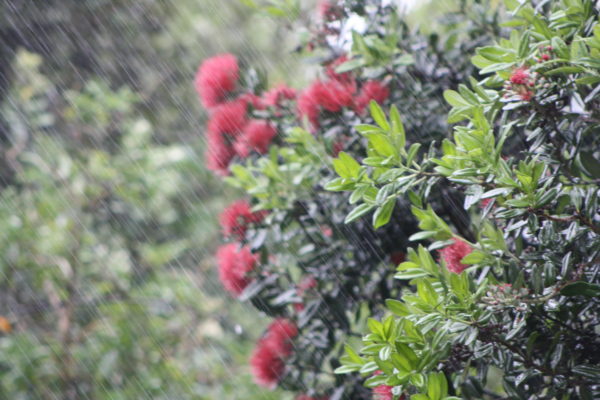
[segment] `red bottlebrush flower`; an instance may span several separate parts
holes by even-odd
[[[227,207],[220,215],[219,219],[223,234],[227,237],[234,236],[241,240],[244,237],[248,224],[261,222],[266,214],[266,211],[251,212],[250,204],[244,200],[238,200]]]
[[[276,128],[267,121],[261,120],[251,120],[245,127],[242,135],[238,137],[234,145],[235,150],[238,155],[243,158],[247,157],[252,150],[262,154],[266,153],[271,142],[277,133]]]
[[[257,346],[254,350],[250,360],[251,370],[256,384],[270,389],[274,389],[285,368],[285,363],[277,352],[265,342],[259,342]]]
[[[275,347],[285,356],[289,356],[292,351],[292,339],[298,335],[298,329],[295,323],[288,319],[282,318],[278,318],[269,325],[265,339],[271,341],[271,345]]]
[[[195,87],[205,108],[211,108],[216,106],[223,102],[228,93],[232,92],[235,88],[239,77],[239,68],[236,57],[231,54],[221,54],[205,60],[200,66],[196,74],[195,81]]]
[[[373,396],[373,400],[393,400],[392,386],[384,385],[379,385],[372,389]]]
[[[292,100],[296,98],[296,92],[294,89],[290,88],[283,84],[282,84],[264,93],[263,97],[263,101],[267,106],[271,106],[275,107],[280,105],[283,101],[288,100]]]
[[[383,85],[380,81],[371,80],[364,83],[361,89],[360,93],[356,99],[355,104],[355,110],[358,114],[362,114],[368,105],[371,100],[375,100],[378,103],[383,103],[389,96],[390,92],[387,86]]]
[[[509,78],[511,83],[519,85],[526,85],[529,81],[530,76],[527,68],[525,67],[521,67],[514,70]]]
[[[240,95],[239,99],[246,102],[247,105],[251,105],[254,109],[258,110],[262,110],[266,109],[267,105],[262,98],[252,93],[245,93],[241,95]]]
[[[287,319],[280,318],[271,323],[264,336],[259,340],[250,360],[251,370],[257,384],[269,388],[274,388],[285,369],[285,364],[284,360],[291,355],[293,349],[292,340],[298,333],[296,325]]]
[[[482,199],[480,204],[480,208],[486,208],[488,205],[492,200],[492,198],[485,198],[487,199]]]
[[[240,248],[237,243],[232,243],[221,246],[217,252],[217,257],[219,269],[219,277],[225,289],[235,296],[238,297],[251,281],[247,273],[253,270],[258,260],[258,255],[252,254],[249,247],[245,246]]]
[[[329,80],[331,81],[323,82],[318,81],[314,84],[314,90],[320,105],[329,112],[339,112],[344,107],[352,106],[353,100],[353,96],[355,92],[355,88],[354,84],[345,84],[335,80]]]
[[[465,270],[469,265],[462,264],[460,260],[472,252],[471,246],[462,240],[453,237],[454,243],[438,251],[441,257],[445,262],[448,270],[454,273],[459,274]]]
[[[207,138],[207,149],[205,155],[205,162],[208,169],[221,175],[228,175],[228,166],[234,155],[233,149],[228,144],[223,135],[219,132],[208,131]]]
[[[320,81],[316,81],[299,96],[297,105],[298,109],[299,118],[307,117],[313,128],[318,128],[319,124],[318,118],[321,108],[331,112],[339,112],[344,107],[352,106],[355,89],[354,83],[350,84],[344,84],[335,80],[331,80],[326,82]]]
[[[398,251],[391,253],[390,258],[393,264],[397,265],[405,261],[406,256],[404,252]]]
[[[541,58],[543,61],[547,61],[550,60],[551,56],[548,54],[543,54],[542,53]]]
[[[302,92],[298,98],[297,105],[298,115],[301,120],[306,117],[311,125],[315,129],[319,127],[319,122],[318,120],[320,111],[319,100],[318,94],[315,88],[315,83]]]
[[[211,115],[207,128],[209,132],[225,134],[235,137],[241,133],[246,124],[247,102],[245,99],[240,98],[233,101],[222,104],[214,109]]]

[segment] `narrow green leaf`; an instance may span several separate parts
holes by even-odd
[[[383,130],[388,131],[390,130],[390,127],[386,117],[383,111],[379,105],[373,100],[371,100],[369,105],[370,107],[371,115],[373,119]]]

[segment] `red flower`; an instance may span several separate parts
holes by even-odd
[[[383,103],[389,96],[390,92],[388,88],[380,82],[375,80],[371,80],[364,83],[361,89],[360,93],[356,99],[355,104],[355,111],[361,115],[365,109],[368,105],[371,100],[375,100],[379,104]]]
[[[239,240],[244,237],[248,224],[261,222],[266,214],[266,211],[251,212],[249,203],[244,200],[238,200],[227,207],[220,215],[219,221],[224,235],[225,237],[236,236]]]
[[[319,124],[318,120],[321,108],[331,112],[339,112],[344,107],[350,107],[353,103],[353,97],[356,90],[354,82],[349,83],[345,83],[335,80],[323,81],[317,80],[301,93],[298,99],[297,106],[300,119],[307,117],[313,128],[318,128]]]
[[[205,60],[200,66],[196,74],[195,81],[195,87],[205,108],[211,108],[216,106],[223,102],[228,93],[234,90],[239,76],[239,68],[236,57],[231,54],[221,54]]]
[[[268,121],[260,120],[251,120],[245,127],[242,135],[238,137],[234,145],[235,150],[238,155],[243,158],[247,157],[249,153],[253,150],[261,154],[266,153],[271,142],[277,133],[275,128]]]
[[[353,100],[353,96],[355,92],[355,88],[354,84],[346,84],[336,80],[329,80],[331,81],[323,82],[318,81],[313,85],[315,86],[314,90],[320,105],[329,112],[339,112],[344,107],[352,106]]]
[[[247,105],[251,105],[254,109],[259,110],[263,110],[266,108],[267,104],[258,96],[252,93],[244,93],[238,98],[241,100],[245,101]]]
[[[274,107],[279,105],[285,100],[292,100],[296,98],[296,92],[294,89],[290,88],[283,84],[282,84],[264,93],[263,98],[264,103],[268,106],[272,106]]]
[[[466,269],[469,265],[462,264],[460,260],[472,252],[471,246],[462,240],[453,237],[454,243],[438,251],[440,255],[445,262],[448,270],[454,273],[459,274]]]
[[[219,268],[219,277],[225,289],[235,296],[239,296],[250,282],[250,278],[246,275],[253,270],[258,260],[258,255],[252,254],[249,247],[245,246],[240,248],[238,244],[232,243],[221,246],[217,252],[217,257]]]
[[[257,384],[269,388],[274,388],[285,369],[285,364],[284,360],[291,355],[293,349],[292,340],[298,333],[296,325],[287,319],[279,318],[274,321],[267,329],[266,333],[258,342],[251,357],[250,362],[252,373]]]
[[[207,149],[205,153],[205,162],[208,169],[222,175],[227,175],[228,171],[227,169],[230,162],[234,155],[233,147],[229,146],[223,135],[219,132],[208,131],[207,138]]]
[[[522,67],[515,69],[512,73],[510,77],[510,82],[514,84],[522,85],[526,85],[529,81],[530,76],[527,68],[525,67]]]
[[[301,120],[306,117],[313,128],[319,128],[319,123],[318,119],[320,110],[319,99],[315,83],[303,91],[300,95],[297,102],[298,115]]]
[[[372,391],[373,395],[373,400],[393,400],[393,396],[392,391],[393,387],[392,386],[384,385],[380,385],[375,387]]]
[[[247,101],[242,98],[222,104],[212,110],[211,118],[208,123],[208,131],[215,133],[226,134],[235,137],[241,133],[246,123],[247,105]]]
[[[484,209],[485,208],[487,207],[489,203],[494,199],[491,198],[485,198],[487,199],[482,199],[480,203],[480,208]]]

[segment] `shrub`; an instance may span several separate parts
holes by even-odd
[[[354,173],[342,174],[327,186],[334,190],[350,190],[359,207],[390,212],[384,199],[409,198],[420,229],[410,240],[425,242],[408,250],[407,261],[399,265],[395,278],[407,283],[399,297],[387,300],[388,315],[380,321],[371,319],[359,353],[349,348],[338,373],[357,371],[370,376],[367,386],[392,385],[394,394],[410,394],[412,399],[504,398],[527,399],[575,398],[590,399],[600,397],[600,333],[597,326],[600,321],[600,261],[599,166],[600,38],[599,11],[592,1],[507,2],[506,6],[512,17],[504,24],[513,28],[508,36],[478,49],[472,60],[478,69],[478,76],[443,94],[452,107],[447,120],[455,124],[452,137],[422,152],[417,134],[404,133],[398,113],[392,108],[387,119],[379,105],[370,104],[375,125],[360,125],[355,128],[369,140],[368,156],[359,163],[343,152],[336,161]],[[466,233],[432,208],[430,188],[448,184],[463,194],[463,209],[469,213]],[[491,376],[498,376],[502,383],[496,388]],[[432,252],[436,249],[440,255],[437,262]]]
[[[392,157],[401,135],[391,141],[381,132],[364,132],[364,136],[353,134],[353,127],[371,129],[368,124],[383,120],[381,111],[372,105],[373,115],[367,114],[367,106],[372,99],[387,107],[394,103],[406,118],[393,126],[394,130],[412,132],[418,140],[442,140],[448,128],[445,113],[444,90],[466,80],[474,71],[469,59],[478,44],[488,42],[502,30],[498,26],[502,13],[485,2],[464,2],[456,11],[437,20],[432,33],[421,33],[401,20],[397,9],[377,1],[328,2],[328,10],[312,30],[314,34],[306,40],[305,46],[323,59],[319,76],[303,90],[292,90],[283,84],[265,92],[258,89],[268,85],[246,79],[236,82],[235,89],[220,107],[236,108],[239,112],[222,122],[218,107],[213,109],[207,127],[207,164],[233,186],[243,190],[253,212],[263,212],[264,218],[252,222],[243,218],[239,236],[226,233],[229,247],[250,249],[259,259],[253,268],[240,270],[245,285],[242,292],[232,293],[273,318],[284,318],[295,323],[299,333],[293,337],[293,351],[275,359],[284,361],[284,367],[265,379],[265,373],[256,373],[257,382],[269,386],[275,381],[281,387],[310,396],[327,396],[331,398],[370,398],[373,391],[363,386],[364,380],[360,375],[334,375],[343,351],[343,342],[360,337],[369,316],[383,315],[385,299],[398,297],[406,284],[392,278],[394,265],[404,258],[410,237],[419,233],[418,220],[410,213],[410,200],[363,185],[352,195],[326,189],[351,189],[355,181],[367,178],[355,157],[366,163],[379,161],[372,157],[374,147],[385,157]],[[474,241],[467,211],[462,209],[462,194],[448,181],[426,189],[437,218],[453,221],[462,236]],[[365,20],[366,31],[352,33],[352,50],[346,48],[351,21],[356,18]],[[242,138],[252,125],[260,126],[259,146],[248,146]],[[384,369],[374,394],[387,397],[394,385],[383,384],[388,375]],[[270,353],[263,337],[258,342],[256,354]],[[253,369],[263,371],[258,366],[263,358],[253,357]],[[250,69],[240,72],[240,76],[259,76]],[[216,59],[234,59],[226,54],[206,61],[210,65]],[[376,209],[372,225],[365,216]],[[223,229],[228,232],[232,223],[225,220]],[[334,181],[336,173],[343,176],[344,182]],[[226,123],[232,125],[232,129],[216,129]],[[429,182],[425,177],[419,182],[425,185]]]

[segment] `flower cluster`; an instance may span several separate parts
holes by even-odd
[[[384,385],[379,385],[374,388],[373,389],[373,400],[391,400],[393,399],[392,386]]]
[[[354,120],[364,118],[369,101],[384,102],[391,95],[386,80],[362,79],[354,72],[337,72],[337,68],[349,60],[346,56],[334,57],[324,64],[322,73],[303,89],[296,90],[284,84],[276,85],[263,92],[243,87],[240,80],[241,72],[236,57],[230,54],[221,54],[206,60],[198,70],[195,83],[200,100],[209,113],[206,131],[207,148],[205,158],[207,168],[222,176],[229,175],[231,166],[245,159],[267,154],[273,143],[278,143],[278,132],[283,132],[287,127],[307,124],[315,137],[322,138],[318,129],[327,127],[342,117]],[[232,203],[220,214],[219,219],[223,236],[232,243],[222,245],[217,253],[219,277],[225,289],[238,298],[253,280],[275,275],[264,264],[258,272],[259,253],[272,264],[277,257],[254,243],[252,249],[247,243],[252,240],[250,228],[262,223],[266,215],[265,211],[252,212],[249,201],[240,200]],[[275,387],[285,373],[287,360],[292,354],[292,340],[298,333],[295,323],[288,319],[287,312],[301,316],[308,298],[313,305],[324,301],[316,294],[317,280],[308,270],[298,283],[290,280],[292,299],[286,312],[274,311],[271,315],[284,315],[273,322],[258,342],[250,360],[251,370],[257,384],[270,388]],[[319,10],[322,21],[322,33],[331,36],[340,25],[338,19],[344,16],[344,9],[336,0],[321,1]],[[352,142],[344,133],[325,142],[327,151],[336,155]],[[329,241],[334,237],[334,223],[319,225],[324,240]],[[327,400],[328,397],[314,397],[313,388],[310,392],[297,396],[301,400]],[[269,286],[263,293],[274,293]],[[337,329],[330,322],[327,330]]]
[[[257,384],[269,388],[274,388],[285,370],[285,359],[289,357],[293,350],[292,339],[298,335],[298,330],[295,324],[290,320],[279,318],[272,322],[268,328],[265,334],[259,341],[250,359],[251,371]]]
[[[444,261],[448,270],[454,273],[459,274],[463,272],[469,265],[462,264],[461,261],[464,257],[472,252],[471,246],[462,240],[457,238],[453,238],[454,243],[438,251],[441,257]]]
[[[553,49],[554,51],[553,46],[547,45],[549,46],[541,47],[539,48],[540,52],[540,54],[537,60],[540,63],[547,61],[548,61],[553,58],[552,57]]]
[[[526,66],[521,66],[523,67],[516,68],[511,74],[504,86],[505,92],[504,98],[508,100],[514,100],[529,101],[533,98],[534,94],[533,88],[536,82],[536,73],[530,71]]]
[[[195,86],[197,91],[204,106],[208,109],[210,109],[223,103],[228,95],[235,90],[239,76],[239,68],[237,58],[231,54],[222,54],[206,60],[198,69],[195,80]]]
[[[219,277],[226,290],[235,296],[239,296],[251,281],[249,274],[254,268],[258,260],[258,256],[252,253],[249,247],[245,246],[240,247],[237,243],[229,243],[221,246],[217,252],[217,258],[219,269]]]
[[[250,205],[246,200],[239,200],[234,202],[224,209],[220,215],[219,220],[224,237],[233,237],[240,240],[244,238],[248,225],[261,222],[267,213],[264,211],[252,212]]]
[[[327,80],[317,80],[301,93],[298,99],[298,112],[300,120],[306,118],[313,129],[319,128],[319,118],[322,112],[338,113],[345,108],[353,109],[358,114],[362,114],[370,101],[384,102],[389,96],[389,90],[382,82],[372,80],[363,83],[358,91],[358,83],[351,73],[335,73],[335,68],[348,60],[343,56],[330,63],[326,70]]]
[[[261,98],[252,93],[243,93],[234,98],[234,93],[239,75],[239,68],[236,57],[230,54],[223,54],[208,59],[199,68],[195,79],[197,92],[204,106],[208,109],[210,116],[207,126],[207,150],[205,155],[207,168],[222,175],[227,175],[230,162],[234,157],[247,158],[251,152],[265,153],[277,133],[276,127],[267,121],[249,118],[249,113],[252,109],[261,110],[269,106],[276,106],[285,99],[291,98],[295,95],[294,91],[284,87],[279,87],[265,94],[265,98]]]
[[[326,67],[326,79],[318,79],[299,94],[293,89],[281,84],[265,92],[260,96],[248,92],[235,95],[240,73],[236,57],[230,54],[223,54],[208,59],[199,68],[195,81],[200,100],[210,113],[210,118],[207,125],[207,149],[205,157],[207,167],[218,174],[227,175],[230,163],[236,156],[242,159],[249,157],[251,153],[265,154],[277,135],[277,126],[272,121],[251,118],[252,110],[274,109],[274,116],[281,116],[282,112],[281,108],[288,102],[296,102],[297,117],[300,124],[306,118],[313,130],[319,129],[319,119],[323,112],[338,113],[345,109],[351,109],[362,115],[371,99],[381,103],[389,97],[389,89],[382,82],[371,80],[359,83],[351,73],[336,73],[334,69],[348,60],[345,56],[339,57]]]

